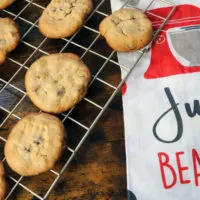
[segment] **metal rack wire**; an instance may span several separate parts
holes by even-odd
[[[68,45],[72,44],[83,51],[81,58],[83,59],[89,51],[93,55],[105,59],[101,66],[93,76],[90,83],[90,87],[97,81],[106,86],[112,89],[112,93],[107,100],[102,106],[87,96],[83,100],[95,107],[99,110],[98,114],[95,117],[90,125],[86,125],[73,117],[72,114],[75,108],[72,108],[68,113],[62,113],[62,121],[64,124],[67,119],[84,129],[85,131],[77,145],[73,147],[68,146],[66,150],[70,152],[70,156],[64,164],[59,172],[53,169],[49,171],[54,174],[55,178],[52,184],[48,188],[45,194],[41,196],[41,195],[33,191],[28,187],[22,183],[23,176],[16,178],[9,174],[8,176],[14,183],[13,187],[10,190],[6,198],[7,200],[18,187],[22,188],[33,195],[38,199],[43,200],[47,198],[58,181],[60,177],[67,168],[96,124],[117,94],[124,83],[134,68],[140,60],[145,53],[151,47],[151,43],[147,47],[140,51],[137,52],[139,56],[131,68],[126,67],[119,64],[113,57],[116,52],[112,50],[108,55],[104,55],[96,51],[92,48],[95,43],[99,40],[100,36],[99,31],[87,25],[87,23],[95,14],[99,14],[103,17],[107,16],[107,14],[99,10],[102,4],[108,0],[100,0],[93,11],[89,16],[83,26],[70,38],[63,38],[64,45],[62,47],[59,52],[63,52]],[[33,49],[33,51],[29,55],[23,62],[19,61],[11,56],[7,59],[18,66],[18,68],[14,74],[7,80],[0,77],[0,82],[2,86],[0,90],[0,95],[9,87],[21,94],[20,98],[12,108],[13,109],[8,109],[0,104],[0,110],[6,113],[6,117],[2,120],[0,124],[1,129],[7,121],[11,116],[19,120],[22,118],[15,113],[20,104],[22,104],[27,95],[25,90],[19,87],[12,83],[12,82],[16,77],[23,69],[27,70],[30,60],[39,52],[44,55],[48,55],[49,53],[41,48],[43,44],[47,41],[47,38],[43,38],[37,46],[30,43],[25,40],[25,36],[26,37],[31,34],[31,33],[34,28],[38,28],[37,24],[40,16],[37,16],[35,21],[31,21],[23,16],[23,12],[27,9],[32,5],[37,7],[43,10],[45,7],[41,5],[35,0],[24,0],[25,4],[17,14],[14,12],[7,9],[1,11],[11,16],[15,20],[21,19],[20,20],[26,23],[30,26],[24,33],[21,38],[21,43]],[[103,79],[99,76],[109,62],[116,65],[115,66],[122,69],[126,72],[125,77],[116,86]],[[144,10],[145,13],[155,2],[161,1],[167,5],[167,6],[171,6],[171,10],[166,18],[162,18],[161,16],[155,16],[163,20],[163,21],[158,30],[154,34],[153,40],[155,40],[159,33],[175,10],[176,6],[172,3],[166,0],[151,0]],[[86,47],[83,45],[76,42],[75,37],[78,35],[82,28],[84,28],[91,32],[95,33],[95,37],[90,44]],[[6,138],[0,135],[0,139],[5,143],[6,142]],[[127,6],[130,2],[130,0],[127,0],[122,7]],[[3,160],[5,163],[5,156]],[[147,13],[151,14],[150,12]]]

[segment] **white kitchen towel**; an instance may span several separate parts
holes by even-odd
[[[200,200],[200,88],[200,0],[171,0],[178,5],[176,10],[159,35],[152,48],[142,59],[133,71],[123,88],[123,101],[126,145],[127,167],[127,175],[129,195],[129,200]],[[154,29],[157,29],[171,9],[167,4],[159,0],[155,0],[151,7],[149,8],[150,12],[160,16],[159,18],[148,14],[153,23]],[[136,53],[118,53],[119,63],[131,68],[138,55]],[[133,6],[144,9],[151,0],[130,0],[128,6]],[[119,9],[125,2],[125,0],[111,0],[111,3],[113,11]]]

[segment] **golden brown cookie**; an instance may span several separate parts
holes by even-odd
[[[92,8],[92,0],[52,0],[48,6],[44,11],[40,19],[39,24],[39,29],[41,33],[45,36],[49,38],[60,38],[67,37],[73,35],[84,22],[85,19],[87,15],[91,12]]]
[[[11,5],[15,0],[0,0],[0,10],[5,8]]]
[[[153,32],[152,24],[151,22],[144,13],[137,9],[131,8],[124,8],[115,12],[111,15],[105,18],[100,24],[99,29],[102,36],[104,36],[109,46],[115,50],[121,52],[129,52],[136,51],[144,47],[152,40]]]
[[[53,54],[48,56],[44,56],[39,59],[33,63],[27,72],[25,78],[25,85],[28,95],[32,101],[37,107],[46,112],[53,113],[60,113],[67,110],[72,107],[80,101],[85,95],[87,91],[89,81],[91,76],[88,67],[80,59],[77,55],[68,53],[61,54]]]
[[[5,198],[7,187],[7,183],[5,177],[5,170],[2,162],[0,160],[0,200],[3,200]]]
[[[63,149],[64,141],[65,130],[63,125],[60,120],[56,117],[52,115],[44,113],[31,113],[20,120],[14,127],[9,135],[6,145],[4,150],[6,159],[9,166],[16,172],[21,175],[26,176],[30,176],[39,174],[43,172],[47,171],[52,168],[61,155]]]
[[[1,64],[5,61],[6,57],[6,54],[11,51],[15,49],[17,46],[19,42],[20,38],[19,30],[16,24],[12,19],[6,18],[0,18],[0,64]]]

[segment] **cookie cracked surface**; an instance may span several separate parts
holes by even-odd
[[[105,18],[100,24],[99,29],[102,36],[104,36],[109,46],[115,50],[121,52],[127,52],[136,51],[144,47],[152,40],[153,32],[152,24],[151,22],[144,13],[137,9],[128,8],[124,8],[115,12],[111,15]]]
[[[7,53],[15,49],[17,46],[19,42],[20,38],[19,30],[16,23],[11,19],[9,18],[0,18],[0,64],[1,64],[5,61]]]
[[[85,19],[87,15],[91,12],[92,8],[92,0],[52,0],[45,10],[44,11],[41,17],[39,22],[39,26],[40,32],[44,35],[49,38],[60,38],[67,37],[73,35],[84,22]]]
[[[60,120],[56,117],[49,114],[43,113],[31,113],[20,120],[14,127],[9,135],[7,142],[5,146],[5,156],[8,163],[11,168],[20,175],[27,176],[37,175],[38,174],[47,171],[53,167],[55,163],[59,158],[62,152],[64,141],[65,130],[63,125]]]
[[[5,198],[7,187],[7,183],[5,177],[5,170],[2,162],[0,160],[0,200],[3,200]]]
[[[63,53],[61,54],[54,54],[47,56],[43,56],[38,60],[34,62],[27,72],[25,78],[25,84],[28,95],[34,104],[42,110],[46,112],[53,113],[60,113],[67,110],[72,107],[80,101],[85,95],[87,91],[88,85],[90,78],[90,72],[88,68],[80,59],[77,55],[69,53]]]
[[[15,0],[1,0],[0,3],[0,10],[5,8],[9,6],[13,3],[14,3]]]

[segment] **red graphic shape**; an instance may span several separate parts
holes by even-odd
[[[127,84],[125,82],[122,87],[122,94],[123,96],[126,92],[127,88]]]
[[[192,5],[179,5],[176,10],[159,35],[156,41],[152,47],[152,52],[150,64],[147,71],[145,72],[144,77],[147,79],[152,79],[170,76],[174,75],[181,74],[196,72],[200,72],[200,66],[192,66],[188,67],[181,64],[174,56],[171,51],[167,40],[166,31],[173,28],[196,25],[200,25],[200,8]],[[166,7],[164,8],[160,8],[152,10],[150,12],[159,16],[166,17],[170,11],[171,11],[172,7]],[[156,17],[149,14],[148,16],[151,20],[155,29],[159,28],[162,22],[163,21]]]

